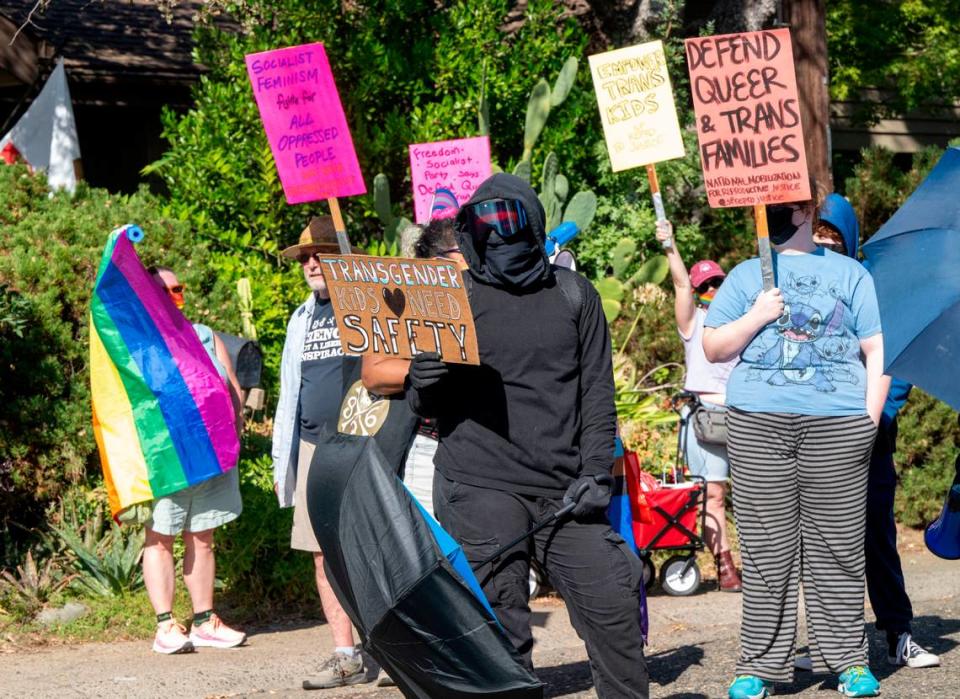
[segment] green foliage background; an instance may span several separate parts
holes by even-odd
[[[943,113],[951,109],[960,96],[960,34],[957,30],[960,7],[959,0],[886,0],[882,2],[863,0],[833,0],[826,4],[826,24],[829,54],[830,91],[832,100],[849,100],[854,102],[851,116],[858,123],[875,123],[885,117],[897,117],[920,107]]]
[[[187,286],[187,312],[192,319],[229,331],[238,331],[239,324],[229,285],[219,276],[216,264],[205,241],[197,236],[188,223],[164,217],[160,200],[143,190],[131,196],[116,195],[81,184],[73,198],[62,192],[49,197],[43,176],[31,176],[23,166],[4,166],[0,170],[0,216],[0,307],[11,308],[18,322],[0,321],[0,565],[7,565],[18,551],[13,549],[12,522],[29,529],[42,523],[44,510],[62,494],[67,485],[95,480],[99,469],[91,425],[87,364],[89,301],[100,258],[109,231],[128,222],[139,222],[147,236],[138,248],[145,265],[164,264],[174,268]]]

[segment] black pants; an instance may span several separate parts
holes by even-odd
[[[530,670],[533,641],[528,600],[528,583],[531,554],[535,556],[566,603],[571,621],[581,639],[585,641],[597,695],[602,699],[647,699],[648,681],[641,631],[639,586],[642,574],[639,560],[601,514],[589,521],[566,520],[543,530],[477,571],[477,576],[500,623]],[[562,506],[560,499],[525,496],[450,481],[437,471],[434,483],[434,505],[439,521],[450,534],[459,541],[470,563],[482,561],[503,543],[507,543]]]
[[[869,470],[865,546],[867,591],[877,620],[876,627],[885,631],[891,636],[910,631],[913,616],[911,602],[906,592],[900,557],[897,550],[897,537],[894,513],[894,499],[897,482],[892,449],[892,429],[890,434],[879,432],[873,448]]]

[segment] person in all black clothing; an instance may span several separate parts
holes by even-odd
[[[446,365],[436,353],[421,353],[412,362],[408,377],[408,400],[417,414],[438,420],[440,443],[435,459],[434,506],[441,524],[460,542],[469,560],[475,564],[569,502],[576,502],[572,515],[548,527],[476,571],[503,629],[530,668],[532,645],[527,587],[531,555],[536,557],[567,604],[571,620],[587,647],[596,690],[601,698],[648,697],[648,682],[640,623],[641,562],[609,525],[604,512],[610,500],[616,417],[610,339],[598,294],[585,279],[571,271],[551,267],[545,253],[544,210],[529,184],[512,175],[498,173],[483,183],[457,216],[457,240],[470,269],[465,276],[478,337],[481,366]]]

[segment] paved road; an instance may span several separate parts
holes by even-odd
[[[147,642],[88,644],[0,655],[0,696],[40,698],[45,697],[229,697],[258,696],[399,699],[398,691],[367,686],[305,694],[298,686],[331,650],[329,633],[321,626],[264,629],[253,634],[247,647],[229,651],[206,650],[187,656],[159,657],[151,653]],[[690,598],[650,597],[651,643],[648,649],[652,697],[659,699],[705,699],[725,696],[736,657],[740,596],[707,591]],[[893,670],[886,665],[881,638],[871,629],[872,665],[883,683],[883,697],[960,697],[960,565],[933,558],[912,535],[904,551],[905,567],[916,616],[915,636],[944,659],[944,667],[925,670]],[[548,684],[547,697],[568,699],[594,697],[586,655],[570,624],[562,602],[546,599],[535,602],[535,659],[540,677]],[[804,674],[792,685],[778,687],[777,695],[836,697],[833,677]]]

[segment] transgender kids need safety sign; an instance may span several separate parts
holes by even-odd
[[[726,207],[808,200],[811,196],[789,29],[774,30],[686,39],[685,47],[698,133],[700,158],[710,207]]]

